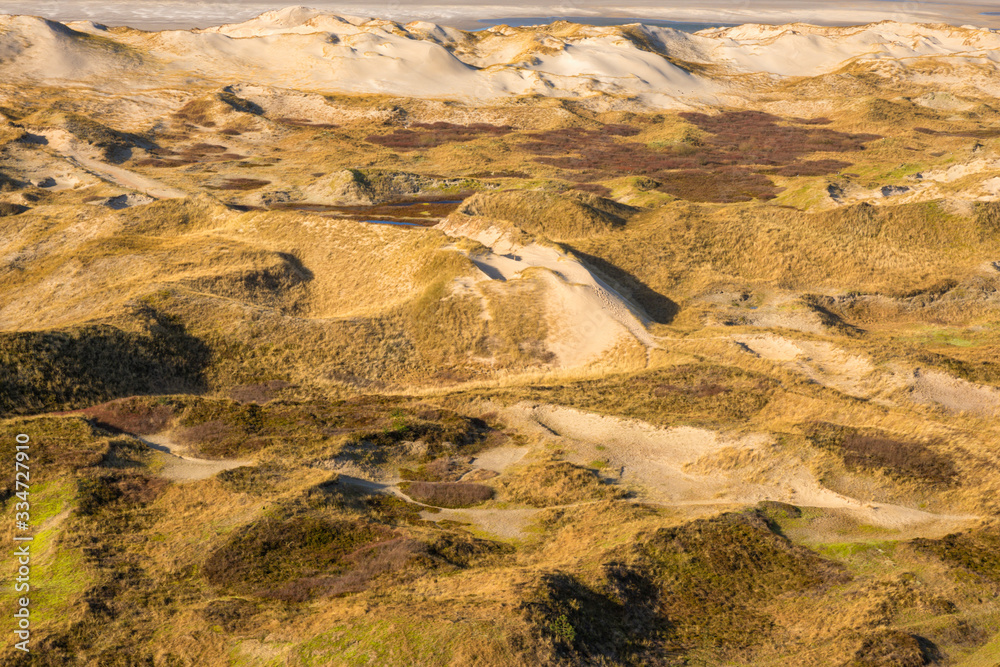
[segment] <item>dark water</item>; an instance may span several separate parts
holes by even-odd
[[[394,207],[411,207],[422,204],[425,205],[431,204],[446,205],[453,204],[457,205],[463,203],[464,199],[458,199],[456,200],[435,200],[427,202],[420,202],[416,203],[410,202],[404,202],[387,204],[387,206]]]
[[[416,223],[402,222],[398,221],[382,220],[363,220],[363,222],[371,224],[382,224],[398,226],[416,227],[420,227],[424,226]]]
[[[375,224],[386,224],[410,227],[429,227],[438,223],[460,206],[465,199],[448,199],[428,197],[367,206],[354,206],[306,204],[292,202],[274,204],[269,208],[281,210],[294,210],[361,222]],[[460,193],[460,197],[466,196],[470,193]]]
[[[638,18],[582,17],[573,16],[566,17],[518,17],[495,19],[482,19],[477,22],[484,25],[480,30],[497,25],[505,25],[513,27],[519,27],[549,24],[556,21],[561,20],[587,25],[600,26],[614,26],[640,23],[653,26],[670,28],[685,32],[695,32],[709,28],[726,27],[732,27],[739,24],[727,23],[713,23],[681,22],[658,19]]]

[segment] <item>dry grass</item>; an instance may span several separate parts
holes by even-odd
[[[604,483],[594,470],[559,460],[545,460],[518,467],[509,471],[500,478],[496,485],[502,498],[517,503],[537,507],[546,507],[601,500],[623,496],[623,492]]]
[[[398,129],[387,135],[369,135],[367,141],[399,150],[409,151],[474,140],[482,136],[501,136],[510,132],[512,128],[508,126],[496,126],[484,123],[461,125],[445,122],[416,123],[409,127],[416,129]]]
[[[554,195],[542,192],[524,191],[510,191],[497,193],[480,193],[466,200],[452,219],[461,223],[461,216],[486,218],[492,221],[503,221],[501,225],[511,227],[530,235],[540,235],[556,241],[563,241],[603,234],[623,225],[635,213],[635,209],[590,194],[578,195]]]
[[[120,130],[117,116],[81,122],[91,98],[77,90],[72,113],[31,113],[57,104],[59,91],[40,91],[8,116],[39,127],[64,127],[116,160],[120,148],[142,146],[156,165],[186,166],[147,173],[198,195],[115,211],[82,204],[111,186],[50,191],[29,187],[5,152],[0,191],[9,211],[0,239],[6,263],[0,274],[0,401],[5,415],[81,407],[83,414],[24,416],[3,421],[0,452],[12,461],[16,433],[31,433],[40,590],[36,656],[53,664],[373,663],[390,665],[911,664],[958,662],[1000,629],[987,605],[1000,582],[993,527],[910,540],[929,528],[868,526],[848,512],[773,503],[757,511],[721,513],[708,506],[641,506],[525,426],[502,427],[479,413],[480,401],[552,403],[669,426],[683,424],[767,435],[842,495],[941,514],[996,512],[996,426],[988,420],[910,403],[900,389],[879,403],[846,395],[738,348],[727,338],[763,311],[798,314],[803,302],[829,315],[813,333],[779,332],[871,357],[879,374],[892,362],[931,367],[978,382],[997,382],[994,292],[1000,215],[993,203],[836,206],[822,199],[829,175],[867,187],[902,184],[914,172],[965,159],[975,141],[994,151],[991,107],[941,114],[899,98],[834,105],[812,120],[730,111],[714,116],[592,111],[585,102],[534,99],[483,109],[426,101],[349,97],[328,99],[336,124],[280,115],[275,120],[229,91],[208,93],[157,119],[155,133]],[[536,279],[471,283],[477,273],[462,252],[478,249],[432,230],[401,230],[291,211],[234,210],[205,193],[205,183],[259,185],[259,193],[298,192],[337,172],[380,213],[401,197],[449,199],[480,191],[465,204],[466,215],[530,234],[571,241],[570,251],[642,304],[662,348],[568,372],[550,367],[546,294]],[[164,483],[149,451],[110,430],[147,433],[170,429],[205,456],[253,456],[259,463],[184,484]],[[498,501],[466,512],[470,516],[531,516],[522,539],[502,543],[387,494],[371,494],[342,475],[408,479],[415,499],[442,506]],[[460,483],[478,453],[504,443],[542,449],[483,484]],[[734,473],[758,455],[724,450],[690,474]],[[860,64],[834,76],[861,92],[888,84]],[[705,316],[722,307],[748,315],[738,329],[705,326]],[[0,491],[8,527],[17,503],[10,477]],[[214,191],[247,208],[255,191]],[[828,79],[793,89],[827,99]],[[733,201],[770,198],[781,186],[781,206]]]

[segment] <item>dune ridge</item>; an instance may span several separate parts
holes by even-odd
[[[642,25],[595,27],[564,22],[521,28],[498,26],[474,33],[420,21],[403,25],[387,20],[343,16],[305,7],[287,7],[238,23],[202,29],[147,32],[126,28],[108,28],[90,21],[60,23],[30,16],[0,16],[0,72],[5,80],[83,85],[111,91],[251,82],[312,91],[481,100],[530,95],[553,97],[587,97],[601,94],[637,98],[645,105],[663,107],[729,102],[756,95],[785,78],[822,76],[857,64],[881,70],[886,62],[893,62],[891,77],[926,76],[921,65],[929,61],[994,73],[1000,56],[1000,35],[990,29],[884,22],[854,27],[821,27],[803,24],[776,26],[751,24],[690,34],[667,28]]]

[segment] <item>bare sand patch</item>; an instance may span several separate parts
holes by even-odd
[[[246,460],[228,459],[210,460],[187,456],[188,449],[174,441],[168,432],[145,436],[138,438],[154,451],[154,460],[160,465],[159,476],[175,481],[195,481],[209,478],[222,471],[249,465],[254,465],[252,461]]]
[[[803,374],[816,382],[859,398],[896,395],[903,389],[906,399],[919,404],[935,404],[953,412],[969,412],[982,416],[1000,415],[1000,389],[976,384],[938,371],[903,368],[879,372],[869,358],[849,353],[828,342],[793,340],[769,334],[761,335],[734,336],[734,340],[750,353],[777,363],[790,370]]]
[[[447,520],[473,525],[484,532],[504,538],[519,538],[524,536],[525,530],[541,509],[533,508],[520,508],[516,509],[442,509],[438,511],[423,511],[420,515],[422,519],[438,522]]]
[[[518,447],[506,446],[492,449],[478,455],[472,460],[472,465],[478,468],[490,470],[497,472],[502,472],[510,466],[515,464],[522,460],[531,449],[527,447]]]
[[[868,398],[886,389],[898,388],[899,384],[891,375],[876,373],[876,368],[870,359],[849,353],[829,342],[793,340],[770,334],[758,335],[736,336],[732,338],[749,352],[768,360],[776,362],[788,369],[803,374],[816,382],[855,397]]]
[[[531,277],[540,281],[545,290],[545,309],[552,324],[547,344],[563,368],[586,365],[613,348],[624,338],[631,337],[647,349],[660,347],[646,329],[649,317],[577,259],[555,248],[535,243],[523,245],[511,240],[505,231],[495,228],[480,229],[472,225],[456,225],[446,221],[437,227],[449,235],[474,240],[488,248],[468,253],[469,259],[481,270],[479,281],[505,282]]]
[[[522,403],[506,409],[505,417],[529,430],[533,424],[569,452],[567,459],[584,464],[597,458],[605,463],[607,475],[633,487],[641,500],[674,507],[723,506],[752,505],[765,500],[775,500],[801,506],[844,510],[866,524],[897,530],[945,531],[976,517],[937,515],[914,508],[886,503],[873,503],[844,495],[823,487],[803,463],[775,444],[771,437],[763,434],[728,435],[694,427],[659,428],[644,422],[594,414],[557,406]]]
[[[43,133],[51,148],[88,172],[102,179],[123,187],[140,191],[155,199],[187,197],[187,193],[126,169],[105,163],[87,154],[86,148],[81,148],[68,132],[61,130],[49,130]]]
[[[909,381],[911,399],[919,403],[939,405],[952,412],[971,412],[981,416],[995,416],[1000,413],[1000,389],[975,384],[962,379],[953,377],[941,372],[918,369],[914,371]]]

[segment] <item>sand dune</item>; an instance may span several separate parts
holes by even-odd
[[[434,98],[489,99],[520,95],[576,97],[607,93],[639,97],[648,104],[665,107],[717,101],[723,96],[752,94],[744,76],[754,73],[779,78],[827,75],[853,63],[893,60],[904,73],[909,64],[933,60],[994,71],[1000,58],[1000,35],[986,29],[886,22],[851,28],[818,27],[802,24],[779,26],[749,25],[690,34],[653,26],[595,27],[563,23],[525,28],[496,27],[480,32],[468,32],[424,22],[401,25],[390,21],[342,16],[300,6],[265,13],[246,22],[190,31],[143,32],[129,29],[109,29],[88,20],[63,24],[27,16],[0,16],[0,73],[7,82],[73,83],[109,90],[248,83],[323,92],[376,93]]]
[[[577,259],[557,249],[537,243],[523,245],[509,241],[502,231],[491,228],[480,230],[471,225],[452,224],[446,221],[437,226],[451,236],[473,239],[489,249],[468,255],[481,272],[480,281],[511,281],[533,276],[544,284],[547,312],[555,325],[548,344],[562,367],[585,365],[612,349],[624,337],[631,337],[648,350],[659,346],[645,328],[649,318],[644,313]]]

